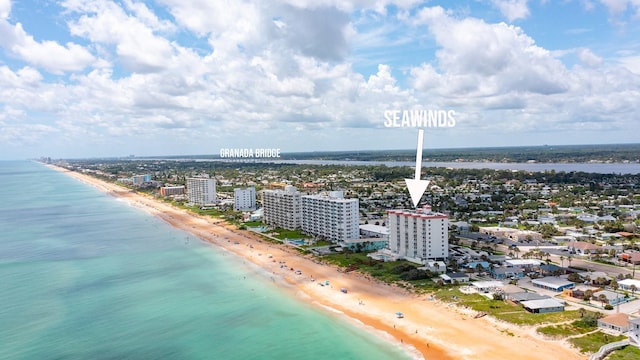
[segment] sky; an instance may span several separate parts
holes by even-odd
[[[75,158],[164,155],[218,154],[222,149],[271,148],[282,152],[405,149],[415,148],[418,130],[414,127],[385,127],[385,111],[454,111],[455,127],[424,127],[424,149],[537,145],[638,143],[640,138],[640,0],[474,0],[470,1],[364,0],[167,0],[147,1],[125,0],[0,0],[0,160],[41,157]]]

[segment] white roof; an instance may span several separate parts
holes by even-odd
[[[635,285],[638,290],[640,290],[640,280],[634,279],[625,279],[618,281],[619,286],[620,285],[623,285],[627,287],[630,287],[631,285]]]
[[[568,285],[573,285],[574,283],[565,279],[561,278],[551,277],[543,277],[545,278],[534,279],[533,278],[532,283],[552,288],[557,288]]]
[[[475,281],[477,282],[473,282],[470,284],[478,288],[487,288],[504,287],[503,283],[499,281]]]
[[[547,299],[532,300],[521,302],[522,305],[527,308],[532,309],[551,308],[560,307],[564,307],[564,303],[552,298],[545,298]]]
[[[542,261],[535,259],[509,259],[504,262],[513,266],[526,265],[532,265],[536,266],[541,264],[543,262]]]
[[[372,224],[361,224],[363,225],[359,225],[359,229],[362,230],[368,231],[375,232],[388,235],[389,233],[389,228],[385,226],[378,225]]]

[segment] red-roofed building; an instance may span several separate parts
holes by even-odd
[[[595,253],[595,251],[600,249],[602,248],[598,245],[592,244],[588,242],[574,241],[570,243],[569,242],[568,248],[571,253],[574,253],[580,255],[586,255]]]
[[[607,331],[619,334],[627,332],[629,329],[629,316],[624,313],[615,313],[604,317],[597,320],[598,327]]]
[[[621,261],[627,262],[636,265],[640,264],[640,252],[624,252],[618,255]]]

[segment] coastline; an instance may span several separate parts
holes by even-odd
[[[312,304],[347,317],[367,328],[373,329],[373,333],[405,348],[411,354],[418,354],[427,359],[539,359],[549,358],[582,359],[588,358],[562,341],[547,340],[536,334],[532,328],[500,323],[485,317],[475,320],[472,313],[437,301],[428,301],[426,296],[418,296],[398,287],[371,280],[359,274],[339,272],[335,267],[319,263],[309,256],[304,256],[284,245],[270,243],[247,231],[238,230],[221,220],[203,217],[173,207],[154,198],[136,193],[90,176],[53,166],[48,167],[67,174],[102,191],[124,200],[173,226],[232,253],[264,270],[266,279],[282,284],[282,288],[304,298]],[[406,317],[398,320],[395,316],[395,311],[402,311]],[[318,286],[319,281],[330,280],[330,286]],[[346,295],[339,290],[344,286],[350,291]],[[302,274],[298,275],[290,269],[300,270]],[[287,268],[281,266],[283,260]]]

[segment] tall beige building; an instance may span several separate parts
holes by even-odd
[[[302,220],[302,194],[294,187],[289,185],[283,190],[262,190],[263,219],[266,224],[272,226],[292,230],[301,228]]]
[[[411,210],[388,210],[389,238],[389,249],[400,256],[408,260],[419,263],[423,263],[428,260],[445,260],[448,256],[448,215],[431,211],[431,208],[427,206],[421,209]]]
[[[216,180],[212,178],[187,178],[186,181],[187,192],[188,198],[190,203],[198,205],[213,205],[217,203],[216,186]]]

